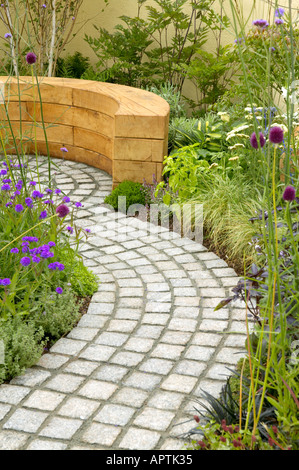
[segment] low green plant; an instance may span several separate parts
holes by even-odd
[[[66,245],[59,253],[60,258],[65,267],[65,282],[69,283],[73,292],[80,297],[87,297],[91,296],[96,292],[98,288],[99,280],[97,276],[85,266],[82,259],[73,249]]]
[[[56,340],[70,331],[78,321],[81,315],[80,310],[80,302],[77,301],[70,286],[64,285],[64,295],[53,294],[47,297],[42,291],[39,297],[35,299],[34,305],[30,313],[30,318],[34,323],[37,329],[42,329],[44,333],[44,337],[46,337],[51,341]]]
[[[141,183],[139,183],[128,181],[123,181],[114,189],[110,195],[106,196],[104,203],[108,204],[114,208],[114,210],[121,210],[121,211],[125,210],[127,211],[130,206],[136,204],[145,205],[147,201],[147,192]],[[119,203],[118,198],[120,197],[125,197],[126,199],[125,203],[125,207],[119,207]]]
[[[10,316],[4,321],[0,321],[0,338],[3,343],[4,357],[4,363],[0,365],[0,383],[7,381],[14,377],[23,373],[25,369],[33,365],[38,361],[42,354],[46,341],[44,337],[44,331],[41,326],[37,326],[31,318],[25,319],[19,316]]]

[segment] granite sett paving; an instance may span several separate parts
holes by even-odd
[[[84,207],[77,210],[76,225],[92,230],[80,249],[85,263],[99,278],[98,290],[94,295],[87,312],[72,331],[53,346],[36,365],[9,383],[0,385],[0,450],[70,450],[74,449],[115,450],[181,450],[186,442],[182,435],[194,426],[195,407],[199,408],[203,391],[218,395],[233,367],[244,353],[246,330],[244,305],[237,304],[214,312],[215,306],[228,295],[238,279],[236,273],[222,260],[198,243],[168,230],[113,211],[103,205],[104,197],[111,192],[112,180],[105,172],[83,164],[54,159],[60,169],[55,169],[57,186],[74,201],[80,201]],[[40,173],[46,177],[47,169],[45,159],[40,158]]]

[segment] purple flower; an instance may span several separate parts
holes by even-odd
[[[62,294],[63,293],[63,289],[61,287],[57,287],[56,289],[56,293],[58,294]]]
[[[71,226],[67,226],[67,230],[72,234],[73,234],[73,228]]]
[[[32,261],[37,264],[40,262],[41,258],[39,258],[39,257],[34,255],[33,257],[32,255]]]
[[[285,11],[284,9],[280,7],[281,8],[276,9],[275,13],[275,17],[279,17],[283,16]]]
[[[7,170],[3,169],[0,171],[0,175],[3,176],[7,175]]]
[[[11,33],[7,33],[3,36],[6,38],[12,38],[12,37]]]
[[[11,190],[11,188],[9,184],[4,184],[1,188],[2,191],[7,191]]]
[[[78,209],[78,207],[82,207],[82,206],[81,202],[75,202],[74,204]]]
[[[269,26],[269,24],[266,20],[262,19],[257,20],[253,21],[253,25],[254,25],[262,29],[263,29]]]
[[[38,242],[39,239],[36,237],[26,236],[22,238],[22,241],[27,242]]]
[[[59,189],[55,189],[54,193],[55,191],[55,194],[59,195],[61,192],[61,190]]]
[[[296,196],[296,192],[295,188],[291,186],[287,186],[284,191],[283,196],[282,196],[285,201],[289,201],[290,202],[294,200],[295,200]]]
[[[36,186],[37,183],[34,181],[32,181],[28,184],[31,186]]]
[[[282,142],[284,137],[284,133],[283,129],[278,126],[275,126],[271,128],[269,134],[269,140],[274,144],[278,144]]]
[[[28,257],[23,257],[22,259],[21,257],[20,264],[22,264],[23,266],[27,266],[31,263],[31,259]]]
[[[54,201],[52,200],[48,200],[44,201],[44,204],[54,204]]]
[[[26,56],[26,61],[29,65],[33,65],[36,61],[37,59],[36,55],[32,52],[29,52]]]
[[[43,196],[44,195],[37,190],[34,190],[32,193],[32,197],[35,198],[42,198]]]
[[[50,247],[52,247],[56,246],[55,242],[51,241],[49,241],[47,245]]]
[[[21,204],[17,204],[15,207],[15,211],[19,213],[23,211],[24,209],[23,205]]]
[[[91,231],[91,230],[87,228],[86,227],[85,232],[90,233]]]
[[[45,189],[45,192],[49,194],[53,193],[53,189],[52,191],[50,188],[46,188],[48,189]]]
[[[11,202],[9,202],[4,205],[7,207],[11,206],[14,204]]]
[[[63,146],[63,147],[60,148],[61,151],[67,153],[68,151],[68,149],[67,148]]]
[[[56,208],[56,212],[60,218],[63,218],[67,216],[70,211],[70,209],[65,205],[63,204],[61,205]]]
[[[280,18],[276,18],[278,19],[275,19],[275,24],[278,25],[285,23],[284,22],[284,20]]]
[[[253,148],[257,149],[259,148],[257,138],[255,131],[251,136],[250,141],[250,143]],[[266,141],[266,140],[263,134],[260,132],[259,136],[260,146],[263,147],[265,145]]]
[[[19,253],[19,249],[15,247],[16,248],[12,248],[10,251],[10,252],[15,254]]]
[[[0,279],[0,285],[5,286],[7,286],[11,284],[11,280],[8,278],[3,278],[5,279]]]
[[[25,202],[28,207],[31,208],[33,207],[33,202],[31,198],[25,198]]]
[[[63,202],[68,203],[70,202],[70,198],[68,196],[64,196],[66,197],[63,197]]]
[[[47,211],[42,211],[39,217],[39,219],[43,219],[47,218]]]

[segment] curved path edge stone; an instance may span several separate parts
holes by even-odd
[[[73,450],[77,449],[168,450],[182,449],[187,441],[182,436],[196,425],[193,419],[204,391],[217,396],[237,362],[243,354],[246,335],[245,310],[241,304],[214,311],[215,306],[228,295],[238,279],[236,274],[227,264],[201,245],[161,227],[157,227],[109,210],[103,206],[104,197],[111,192],[112,179],[107,173],[83,164],[60,160],[56,182],[58,187],[71,196],[72,201],[81,201],[83,206],[77,213],[77,225],[91,229],[91,234],[80,250],[86,265],[99,276],[100,283],[87,312],[72,331],[53,346],[36,365],[9,383],[0,386],[0,450]],[[46,175],[45,159],[41,159],[40,173]]]

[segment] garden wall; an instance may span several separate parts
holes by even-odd
[[[35,151],[35,135],[39,154],[47,155],[47,147],[42,124],[42,115],[47,129],[46,133],[50,155],[84,163],[106,171],[113,176],[113,187],[126,179],[138,182],[145,180],[151,184],[154,174],[158,181],[162,176],[163,159],[167,152],[169,113],[170,109],[167,102],[155,94],[142,90],[114,84],[63,78],[39,78],[39,86],[43,105],[41,110],[38,89],[30,77],[20,77],[19,86],[15,78],[0,77],[0,82],[13,132],[20,146],[20,134],[24,135],[22,141],[27,142],[26,151],[31,153]],[[8,137],[10,144],[16,145],[12,139],[12,134],[7,125],[1,132]],[[3,98],[0,106],[2,122],[6,121],[6,113]],[[62,152],[61,147],[66,147],[69,152]],[[32,125],[35,120],[37,125]],[[22,122],[20,127],[20,117]]]

